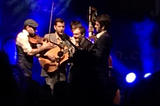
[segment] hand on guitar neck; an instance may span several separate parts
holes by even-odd
[[[88,39],[91,41],[95,42],[96,38],[96,36],[94,32],[94,27],[91,25],[89,25],[89,35]]]
[[[94,34],[94,28],[90,23],[89,27],[88,32],[89,30],[89,38],[93,36]]]

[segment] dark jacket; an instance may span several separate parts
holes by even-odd
[[[109,68],[108,64],[108,61],[110,53],[110,52],[112,45],[112,40],[108,33],[106,32],[101,36],[100,36],[90,48],[89,50],[91,53],[92,55],[93,53],[93,58],[95,58],[94,68],[98,70],[100,73],[101,74],[105,76],[106,75],[108,75],[108,70],[109,72],[108,66]]]

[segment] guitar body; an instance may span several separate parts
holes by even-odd
[[[53,72],[57,70],[59,66],[60,63],[61,65],[64,61],[68,60],[69,54],[68,56],[68,51],[67,47],[64,47],[63,54],[63,56],[59,57],[58,54],[60,50],[60,49],[57,45],[56,47],[51,49],[48,51],[46,52],[54,56],[54,57],[58,57],[53,61],[46,57],[39,57],[39,60],[40,64],[46,72]]]

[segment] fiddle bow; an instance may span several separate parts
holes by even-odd
[[[47,73],[53,72],[57,70],[58,70],[58,69],[60,65],[61,64],[65,61],[68,60],[69,55],[68,54],[68,49],[65,45],[64,47],[59,44],[55,42],[52,42],[51,39],[51,26],[52,22],[53,10],[54,3],[53,1],[52,6],[50,19],[49,30],[49,34],[48,32],[49,36],[49,39],[48,37],[49,42],[53,43],[55,46],[55,47],[47,51],[46,53],[56,58],[53,60],[52,60],[49,58],[44,56],[39,58],[39,60],[40,64]]]

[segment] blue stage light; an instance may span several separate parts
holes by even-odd
[[[146,73],[144,76],[144,78],[146,78],[150,76],[152,74],[150,73]]]
[[[126,75],[126,82],[130,83],[134,82],[136,78],[136,74],[132,72]]]

